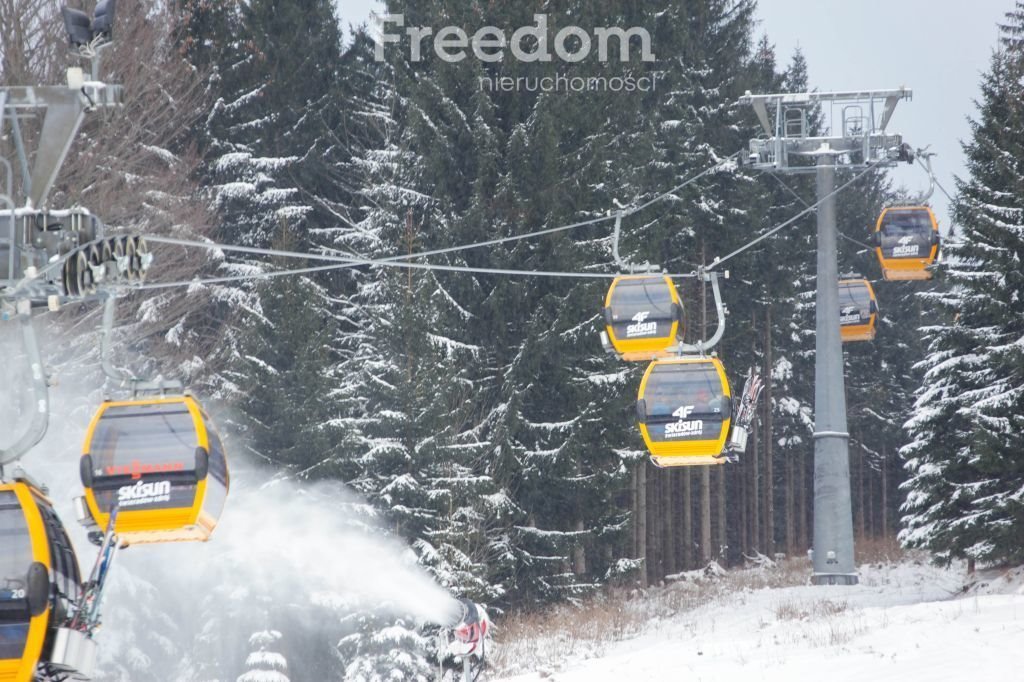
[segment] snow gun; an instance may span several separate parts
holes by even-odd
[[[457,616],[454,608],[452,618],[439,634],[439,658],[443,659],[450,657],[462,662],[462,682],[475,682],[484,670],[487,643],[490,627],[490,622],[486,609],[466,598],[458,598]],[[442,679],[451,679],[445,677],[442,670]]]

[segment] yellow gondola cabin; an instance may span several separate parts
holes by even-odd
[[[667,349],[675,345],[683,334],[683,309],[676,287],[667,275],[629,275],[617,277],[613,282],[606,297],[604,312],[606,336],[615,353],[626,361],[645,361],[667,355]]]
[[[876,325],[878,308],[874,291],[869,281],[864,278],[854,280],[840,280],[839,286],[840,323],[841,337],[843,342],[869,341],[874,340],[876,333]]]
[[[719,464],[725,461],[723,454],[729,434],[732,414],[731,391],[722,363],[718,358],[672,358],[654,360],[647,369],[641,382],[637,405],[637,415],[642,435],[655,464],[665,467],[678,466]]]
[[[934,264],[938,256],[940,239],[937,221],[931,209],[924,206],[885,208],[877,221],[874,237],[875,248],[885,280],[922,280],[931,278],[930,266]]]
[[[209,538],[221,514],[229,486],[229,479],[224,449],[208,418],[191,396],[181,396],[105,403],[100,407],[88,429],[80,471],[89,513],[96,525],[104,529],[115,504],[119,508],[114,531],[126,544],[195,540],[204,541]]]
[[[9,483],[0,483],[0,682],[28,682],[32,680],[40,660],[47,661],[55,649],[66,655],[72,639],[78,664],[76,670],[61,665],[54,669],[65,673],[80,672],[90,674],[95,652],[93,641],[62,627],[81,591],[81,580],[76,556],[66,533],[50,502],[39,489],[26,480],[19,479]]]

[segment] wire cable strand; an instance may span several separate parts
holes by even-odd
[[[877,162],[868,166],[859,174],[795,215],[772,229],[725,256],[715,259],[705,270],[710,271],[716,268],[726,261],[742,253],[808,214],[814,212],[821,204],[840,193],[876,168],[879,162]]]
[[[618,217],[632,215],[670,196],[702,178],[732,162],[741,152],[735,152],[667,191],[638,206],[620,210],[605,216],[517,235],[411,254],[402,254],[376,259],[368,259],[350,255],[342,256],[282,251],[273,249],[262,249],[149,235],[145,237],[149,242],[262,255],[332,261],[338,265],[296,269],[250,275],[192,279],[175,282],[140,284],[133,289],[159,289],[204,284],[223,283],[311,273],[356,267],[363,265],[391,265],[412,259],[452,253],[502,244],[561,232],[609,221]],[[510,275],[589,278],[613,278],[617,275],[607,273],[582,273],[543,271],[533,271],[434,265],[425,268],[421,265],[409,268]],[[679,278],[692,277],[693,273],[670,275]]]
[[[409,262],[404,261],[344,258],[336,256],[231,245],[171,238],[146,238],[150,241],[190,247],[291,258],[309,259],[333,262],[333,265],[255,274],[186,280],[176,282],[139,284],[129,287],[135,290],[142,290],[190,286],[211,283],[221,283],[318,272],[365,266],[380,266],[404,269],[502,275],[586,279],[613,279],[620,275],[613,273],[592,273],[568,271],[551,271],[504,269]],[[669,274],[674,278],[690,278],[698,276],[693,272]]]
[[[205,249],[309,260],[329,261],[335,265],[293,269],[267,273],[209,278],[197,278],[175,282],[138,284],[130,287],[136,290],[145,290],[264,279],[365,266],[381,266],[408,269],[500,275],[586,279],[613,279],[620,275],[613,273],[598,273],[504,269],[408,262],[403,259],[446,253],[476,247],[484,244],[474,244],[434,251],[377,259],[347,257],[244,246],[157,236],[146,236],[148,242]],[[877,164],[873,164],[826,196],[764,234],[724,257],[715,260],[706,270],[710,271],[817,209],[824,201],[840,193],[875,168]],[[697,273],[669,273],[672,278],[699,278]],[[531,233],[495,241],[509,241],[538,235]],[[687,180],[691,183],[711,171],[713,167]],[[678,187],[661,195],[662,199],[675,191]],[[642,210],[650,202],[630,211]],[[714,167],[723,166],[727,159]]]

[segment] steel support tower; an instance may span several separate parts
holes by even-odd
[[[748,161],[752,168],[779,174],[815,173],[817,194],[817,237],[814,470],[813,585],[855,585],[858,581],[855,563],[849,468],[849,456],[842,342],[840,338],[835,178],[837,171],[862,171],[872,168],[885,168],[910,158],[901,136],[885,132],[897,104],[913,95],[909,89],[898,90],[754,95],[748,92],[738,103],[752,106],[765,135],[750,141]],[[823,133],[811,130],[820,115],[822,119]]]

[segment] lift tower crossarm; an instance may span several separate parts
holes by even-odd
[[[755,95],[748,92],[737,100],[737,105],[750,105],[757,117],[764,136],[750,140],[749,165],[756,169],[800,173],[816,172],[816,158],[825,150],[825,154],[846,157],[838,164],[848,168],[894,165],[903,155],[903,141],[900,135],[885,133],[898,102],[912,97],[912,90],[905,88],[882,90],[763,94]],[[817,107],[835,118],[835,104],[840,104],[841,119],[824,124],[824,134],[810,134]]]
[[[120,106],[122,102],[122,90],[120,85],[112,85],[96,81],[81,82],[80,87],[60,86],[15,86],[3,88],[4,98],[3,117],[10,116],[14,122],[22,110],[44,110],[43,124],[28,192],[28,199],[31,206],[40,207],[44,205],[66,155],[86,113],[97,108],[108,108]],[[15,125],[15,134],[19,132]]]

